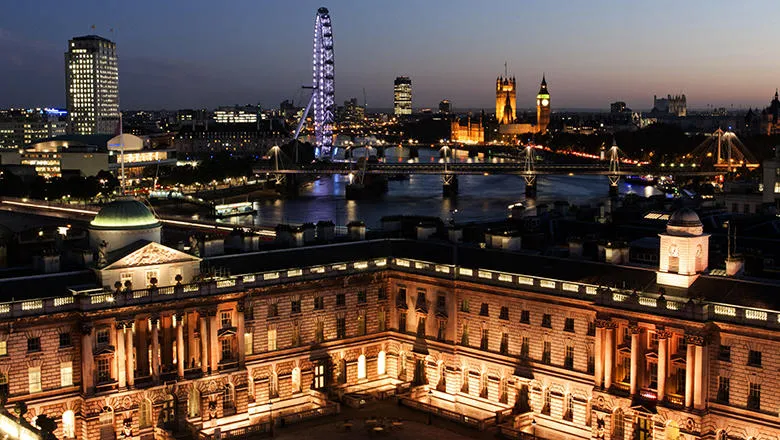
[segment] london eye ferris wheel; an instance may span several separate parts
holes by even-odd
[[[321,158],[328,158],[332,155],[333,139],[333,129],[335,105],[334,82],[335,77],[334,70],[334,52],[331,19],[327,8],[322,7],[317,10],[314,31],[313,64],[313,91],[312,99],[314,107],[314,124],[316,143],[316,157]]]

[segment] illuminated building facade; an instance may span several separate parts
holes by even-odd
[[[687,116],[687,100],[685,94],[670,96],[668,94],[666,98],[658,98],[654,94],[653,107],[651,113],[670,115],[681,117]]]
[[[537,133],[546,133],[548,127],[550,122],[550,95],[547,86],[546,79],[543,74],[543,77],[540,85],[540,89],[537,95],[537,99],[536,103],[537,109],[537,119],[536,123],[537,129]]]
[[[256,123],[258,119],[259,107],[253,106],[245,106],[243,107],[219,107],[214,113],[214,121],[218,123]]]
[[[71,39],[68,44],[68,50],[65,54],[66,86],[67,109],[69,114],[71,133],[87,135],[94,134],[109,134],[116,133],[119,120],[118,64],[115,43],[99,36],[91,35]]]
[[[501,125],[514,123],[516,118],[516,81],[514,77],[505,77],[499,76],[496,80],[496,118]]]
[[[0,111],[0,149],[17,149],[40,139],[53,137],[66,134],[67,126],[67,112],[54,109],[13,109]]]
[[[326,415],[336,411],[328,396],[367,393],[379,396],[398,393],[402,404],[425,410],[459,407],[465,410],[437,413],[480,429],[493,425],[513,438],[526,438],[699,440],[778,438],[780,397],[776,373],[780,365],[778,306],[775,285],[706,273],[707,257],[697,246],[708,241],[694,212],[682,211],[671,216],[666,233],[680,250],[663,255],[659,270],[460,246],[453,255],[453,244],[399,239],[355,242],[285,250],[201,258],[158,244],[159,224],[138,202],[118,201],[102,210],[89,227],[97,244],[107,232],[126,239],[116,251],[101,254],[95,269],[41,277],[25,292],[25,279],[0,280],[0,287],[18,300],[0,305],[0,381],[9,394],[8,404],[26,401],[30,419],[43,413],[58,421],[57,438],[141,438],[185,432],[204,440],[227,437],[250,425],[266,431],[270,421],[283,426],[315,413]],[[664,274],[690,277],[689,267],[696,277],[687,289],[665,284]],[[624,283],[644,289],[611,288]]]
[[[460,118],[457,118],[451,122],[451,131],[450,142],[471,144],[484,143],[485,132],[481,116],[478,120],[473,121],[470,115],[466,118],[465,125],[463,125]]]
[[[395,79],[394,84],[394,114],[398,116],[405,115],[412,115],[412,82],[410,78],[405,76],[400,76]]]

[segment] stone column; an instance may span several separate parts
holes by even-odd
[[[128,321],[125,325],[124,331],[125,341],[126,365],[127,387],[132,388],[134,385],[134,358],[133,351],[134,353],[133,344],[133,325],[132,321]]]
[[[596,330],[594,352],[594,359],[595,363],[594,368],[594,381],[595,387],[599,388],[602,386],[604,377],[604,336],[605,331],[604,326],[605,323],[601,320],[595,320]]]
[[[206,374],[209,369],[209,341],[208,326],[206,310],[199,311],[200,331],[201,351],[200,349],[201,359],[201,368],[203,373]]]
[[[199,361],[198,342],[195,337],[195,329],[197,326],[197,322],[194,311],[185,315],[186,317],[187,345],[186,366],[194,368],[199,365]]]
[[[605,328],[606,336],[604,370],[604,388],[608,390],[612,384],[615,349],[615,333],[616,323],[609,322],[607,327]]]
[[[641,328],[633,324],[630,328],[631,337],[630,382],[630,391],[632,395],[638,394],[638,378],[640,367],[639,365],[641,354],[640,340]]]
[[[120,389],[126,387],[126,368],[124,340],[124,322],[117,322],[115,328],[114,340],[115,344],[115,359],[117,375],[118,386]]]
[[[239,301],[237,307],[236,311],[237,319],[237,334],[238,342],[237,340],[238,353],[239,367],[243,368],[245,361],[245,342],[244,335],[245,329],[244,310],[244,306],[243,301]]]
[[[210,365],[212,374],[216,374],[218,371],[218,364],[220,360],[220,346],[218,336],[217,309],[215,308],[208,311],[209,321],[209,337],[210,359]]]
[[[668,331],[660,330],[656,333],[658,334],[658,353],[657,376],[657,401],[662,402],[665,397],[665,391],[667,374],[668,342],[671,334]]]
[[[176,336],[177,372],[180,379],[184,377],[184,373],[186,361],[184,353],[184,313],[180,313],[176,315]]]
[[[693,344],[694,337],[686,335],[687,350],[686,361],[686,372],[685,395],[685,406],[690,408],[693,404],[693,394],[694,370],[695,348]]]
[[[695,343],[695,357],[694,380],[694,387],[693,404],[695,409],[700,410],[705,409],[706,403],[706,376],[705,364],[706,360],[705,355],[704,337],[697,337]]]
[[[81,356],[82,360],[82,364],[81,368],[82,372],[82,392],[85,394],[92,394],[94,383],[94,365],[93,342],[93,328],[91,323],[85,323],[81,325],[82,343],[82,351]]]
[[[159,339],[159,317],[153,317],[151,320],[152,327],[151,334],[152,341],[151,339],[152,358],[151,361],[152,375],[155,380],[159,379],[160,373]]]

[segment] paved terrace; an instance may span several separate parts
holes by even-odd
[[[384,239],[205,258],[202,264],[223,269],[234,275],[216,278],[202,283],[114,292],[95,285],[92,271],[84,271],[0,280],[0,297],[9,302],[0,303],[0,319],[69,311],[85,311],[221,294],[300,281],[316,280],[384,270],[392,270],[435,277],[456,282],[483,284],[585,300],[605,306],[699,321],[721,321],[780,330],[780,296],[776,295],[780,284],[703,275],[687,290],[667,288],[667,295],[661,296],[655,281],[655,272],[650,269],[489,249],[440,242],[397,239]]]

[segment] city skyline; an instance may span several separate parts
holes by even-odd
[[[624,101],[633,109],[650,109],[653,95],[685,93],[693,110],[711,106],[732,108],[765,107],[780,84],[773,76],[780,64],[760,50],[771,34],[771,21],[761,19],[780,11],[780,5],[766,2],[735,15],[727,2],[674,4],[670,1],[639,5],[600,1],[583,5],[559,2],[527,4],[522,10],[510,2],[496,1],[478,8],[472,3],[374,5],[337,1],[261,5],[243,1],[223,6],[215,16],[205,2],[155,5],[154,14],[134,3],[85,1],[76,6],[52,2],[44,7],[19,3],[9,13],[7,23],[0,27],[0,49],[6,61],[0,69],[0,82],[8,86],[0,101],[0,107],[65,106],[63,54],[70,38],[95,33],[118,43],[121,109],[206,107],[252,103],[273,107],[286,98],[303,105],[309,96],[299,86],[311,81],[311,34],[316,8],[322,5],[329,7],[333,20],[336,66],[336,102],[367,93],[369,108],[392,108],[393,96],[392,80],[397,76],[410,76],[415,85],[414,108],[435,107],[442,98],[450,99],[454,109],[491,107],[493,81],[509,63],[509,74],[517,77],[517,108],[532,109],[540,76],[546,74],[558,108],[608,108],[611,101]],[[729,16],[729,32],[723,32],[722,17]]]

